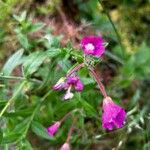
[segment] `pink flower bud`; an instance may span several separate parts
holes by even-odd
[[[64,88],[65,84],[65,78],[63,77],[58,80],[58,81],[53,87],[54,90],[62,90]]]
[[[57,122],[56,122],[49,127],[48,126],[47,131],[50,136],[54,136],[61,124],[58,120]]]
[[[105,99],[104,97],[103,103],[103,107],[102,122],[102,127],[109,130],[113,130],[115,128],[122,128],[124,126],[126,117],[126,113],[124,109],[118,105],[114,103],[110,97],[106,97]]]
[[[60,149],[61,150],[70,150],[70,147],[68,143],[64,143]]]

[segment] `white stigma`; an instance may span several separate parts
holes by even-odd
[[[92,53],[95,48],[93,44],[91,43],[89,43],[85,45],[85,48],[87,52]]]

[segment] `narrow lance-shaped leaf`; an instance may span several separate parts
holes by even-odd
[[[24,51],[25,50],[21,49],[20,50],[13,54],[7,61],[4,66],[2,70],[2,73],[5,75],[10,75],[14,68],[19,65],[21,64],[21,59]]]
[[[46,129],[39,123],[35,121],[33,121],[32,124],[32,131],[39,136],[45,139],[47,139],[53,141],[55,140],[54,136],[53,138],[49,136]]]

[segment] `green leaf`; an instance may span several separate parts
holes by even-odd
[[[7,101],[0,101],[0,110],[6,105]]]
[[[26,19],[27,13],[26,11],[23,11],[20,16],[14,15],[13,16],[17,21],[21,23],[23,21]]]
[[[85,77],[83,78],[81,78],[84,84],[84,85],[93,84],[96,82],[91,78],[89,78],[87,77],[88,78]]]
[[[31,54],[24,59],[23,68],[24,66],[24,71],[25,75],[29,75],[34,73],[34,72],[38,70],[39,67],[43,62],[46,58],[47,56],[46,52],[42,52],[39,51],[35,52]]]
[[[33,121],[31,127],[32,127],[32,131],[37,135],[45,139],[53,141],[56,139],[54,137],[50,137],[47,132],[45,128],[39,123],[35,121]]]
[[[61,53],[61,49],[52,47],[49,49],[48,49],[47,53],[49,57],[54,57],[60,54]]]
[[[9,134],[3,137],[2,143],[0,144],[4,144],[16,142],[22,135],[21,133],[12,133],[10,134]]]
[[[9,112],[8,114],[7,112],[3,115],[6,117],[11,117],[24,116],[25,117],[30,115],[31,114],[32,114],[34,107],[30,107],[32,108],[28,108],[21,110],[13,112]]]
[[[24,139],[21,141],[20,142],[18,145],[18,149],[16,150],[33,150],[32,146],[28,140]],[[19,144],[20,144],[20,145],[19,146]]]
[[[23,119],[22,121],[18,123],[15,127],[10,133],[19,133],[23,134],[23,133],[26,129],[28,125],[29,120],[30,122],[30,117]]]
[[[97,117],[98,112],[94,109],[92,105],[91,105],[86,101],[82,99],[79,100],[79,101],[82,107],[85,111],[87,115],[88,116]]]
[[[73,98],[71,101],[68,101],[60,102],[60,104],[57,104],[56,108],[55,106],[54,114],[56,114],[59,118],[65,115],[65,114],[73,109],[75,109],[77,105],[78,101],[75,101],[77,100]]]
[[[2,71],[4,74],[5,75],[10,75],[14,68],[19,65],[21,64],[21,59],[24,51],[25,50],[21,49],[19,50],[10,57],[5,64],[2,70]]]
[[[29,30],[29,32],[36,32],[41,29],[46,25],[42,23],[35,23],[37,24],[32,24]]]
[[[27,36],[25,34],[19,33],[17,36],[18,40],[23,47],[23,48],[28,49],[29,49],[30,46],[29,43]]]
[[[70,69],[68,68],[71,68],[71,65],[69,60],[66,60],[64,59],[58,62],[58,63],[61,67],[61,69],[65,72],[66,72]]]

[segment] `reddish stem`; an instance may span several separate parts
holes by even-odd
[[[101,92],[104,97],[105,97],[106,99],[107,95],[105,88],[97,74],[95,70],[93,69],[95,68],[91,68],[90,71],[90,72],[93,76],[98,84]]]
[[[72,114],[72,111],[68,112],[60,121],[62,123],[66,118]]]
[[[84,66],[84,63],[82,63],[80,64],[75,67],[70,71],[69,72],[67,75],[68,78],[71,74],[72,74],[77,71]]]
[[[75,119],[74,117],[73,122],[69,130],[67,140],[66,138],[66,143],[69,143],[70,138],[72,134],[75,122],[76,122],[76,117]]]

